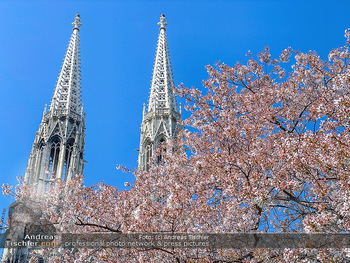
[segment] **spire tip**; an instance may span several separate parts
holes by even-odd
[[[76,29],[79,31],[79,27],[83,24],[80,22],[80,16],[78,13],[75,17],[75,21],[71,24],[74,26],[73,30]]]
[[[165,15],[163,14],[161,14],[160,18],[160,22],[158,24],[160,27],[160,31],[162,29],[166,30],[165,26],[168,24],[165,20]]]

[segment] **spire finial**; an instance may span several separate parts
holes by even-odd
[[[73,30],[76,29],[79,31],[79,27],[83,24],[80,22],[80,16],[78,13],[75,17],[75,21],[71,24],[74,26]]]
[[[160,22],[158,24],[160,27],[160,31],[162,29],[166,30],[165,26],[168,24],[165,20],[165,15],[163,14],[161,14],[160,18]]]

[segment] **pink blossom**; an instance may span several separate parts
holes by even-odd
[[[13,186],[10,186],[6,183],[5,182],[2,186],[2,192],[4,196],[8,196],[13,194],[12,187]]]

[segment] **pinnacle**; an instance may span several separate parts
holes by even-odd
[[[162,30],[162,29],[166,30],[165,26],[168,24],[165,20],[165,15],[163,14],[161,14],[160,18],[160,22],[158,22],[158,24],[160,27],[159,31],[160,30]]]
[[[75,21],[71,24],[74,26],[73,31],[76,29],[79,31],[79,27],[83,24],[80,22],[80,16],[78,13],[75,17]]]

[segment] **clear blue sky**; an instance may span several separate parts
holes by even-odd
[[[83,25],[80,30],[82,63],[82,97],[87,115],[85,157],[88,162],[85,167],[85,184],[89,185],[102,181],[122,188],[125,181],[132,181],[131,177],[114,169],[118,163],[135,169],[138,153],[134,150],[139,147],[139,136],[143,103],[147,103],[156,48],[159,16],[164,13],[168,22],[167,31],[174,76],[176,85],[182,82],[187,86],[201,87],[201,81],[207,77],[204,66],[220,60],[232,66],[237,61],[246,61],[245,53],[250,49],[254,55],[263,49],[268,44],[274,56],[278,56],[280,51],[289,46],[300,51],[315,50],[325,59],[330,49],[344,45],[344,30],[350,26],[350,1],[252,1],[248,0],[236,1],[119,1],[115,0],[77,1],[71,0],[61,1],[1,0],[0,7],[0,185],[5,182],[15,185],[17,175],[24,175],[29,153],[42,116],[44,105],[50,103],[71,33],[75,14],[80,13]],[[0,197],[0,209],[8,206],[13,199]]]

